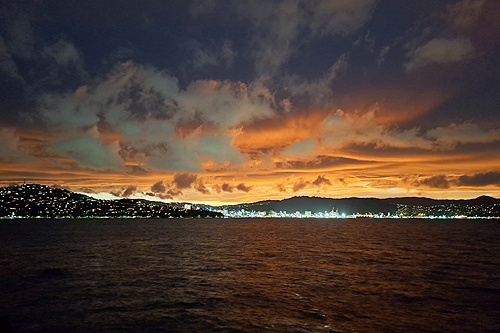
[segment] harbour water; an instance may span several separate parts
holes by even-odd
[[[36,220],[0,220],[0,314],[3,328],[18,332],[342,332],[417,332],[426,331],[475,332],[500,331],[500,224],[498,220],[399,220],[343,219],[329,220],[297,219],[149,219]]]

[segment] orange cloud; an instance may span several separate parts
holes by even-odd
[[[328,115],[326,112],[319,111],[319,112],[300,115],[288,115],[279,117],[269,120],[256,122],[250,126],[243,127],[240,132],[233,141],[233,146],[246,153],[250,153],[265,150],[280,150],[293,144],[298,143],[305,139],[314,138],[319,137],[321,132],[320,128],[322,123]]]
[[[382,89],[377,89],[369,88],[342,101],[340,108],[348,113],[357,113],[362,114],[368,112],[373,112],[375,116],[373,122],[379,125],[387,125],[403,123],[410,121],[425,114],[446,100],[446,96],[442,92],[435,90],[419,90],[414,87],[410,89],[407,87],[389,87]]]

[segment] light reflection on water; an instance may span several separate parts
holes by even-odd
[[[30,220],[0,221],[0,239],[2,246],[0,261],[0,286],[4,299],[0,309],[15,330],[23,332],[61,331],[256,331],[324,332],[333,331],[475,331],[500,329],[500,225],[494,221],[482,220],[440,221],[418,220],[310,220],[303,219],[166,220]]]

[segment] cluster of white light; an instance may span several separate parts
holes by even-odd
[[[239,210],[224,210],[220,211],[225,217],[236,218],[256,218],[260,217],[262,218],[266,217],[273,218],[326,218],[330,219],[341,218],[382,218],[397,217],[390,214],[391,213],[383,214],[384,213],[376,214],[351,214],[339,213],[338,211],[322,212],[313,213],[310,211],[306,211],[302,212],[298,211],[291,213],[284,211],[274,212],[276,211],[248,211],[244,209]]]
[[[389,212],[386,214],[381,213],[377,214],[352,214],[338,213],[337,211],[313,213],[309,211],[301,212],[297,211],[293,213],[289,213],[285,211],[273,212],[275,211],[248,211],[244,209],[236,210],[229,210],[225,209],[220,211],[226,218],[323,218],[328,219],[361,218],[385,218],[406,219],[410,218],[425,219],[492,219],[498,217],[482,217],[461,215],[447,216],[444,215],[438,216],[433,215],[429,216],[423,214],[416,216],[410,216],[391,214]]]

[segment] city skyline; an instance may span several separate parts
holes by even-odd
[[[433,1],[317,0],[241,1],[197,0],[178,2],[94,0],[83,3],[71,2],[55,5],[49,1],[7,2],[0,4],[0,94],[0,187],[26,182],[57,186],[101,198],[132,198],[214,204],[231,204],[304,195],[336,198],[421,196],[439,199],[469,199],[484,195],[500,198],[500,2],[492,0]]]

